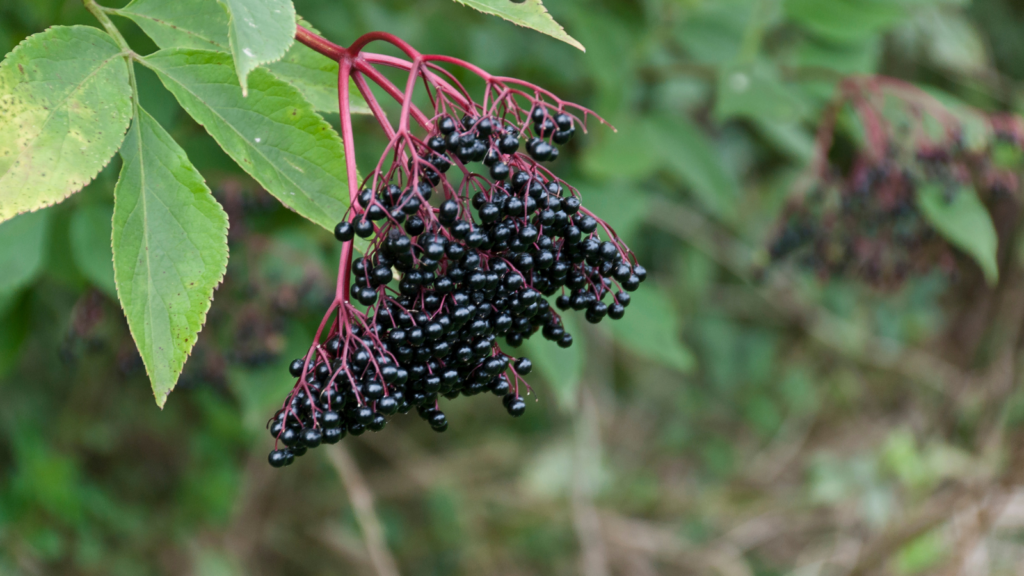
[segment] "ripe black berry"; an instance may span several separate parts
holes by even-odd
[[[334,230],[335,237],[338,241],[345,242],[352,240],[355,234],[354,228],[348,221],[342,221],[337,224]]]
[[[278,449],[270,452],[268,459],[271,466],[278,468],[285,466],[290,463],[291,454],[288,450]]]
[[[515,397],[506,404],[507,413],[514,417],[518,417],[524,414],[526,410],[526,402],[521,398]]]

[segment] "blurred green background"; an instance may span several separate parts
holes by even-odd
[[[577,320],[573,350],[531,342],[537,371],[526,417],[509,419],[495,397],[446,403],[451,429],[438,436],[412,416],[274,471],[265,462],[272,440],[263,425],[291,387],[286,362],[305,349],[332,292],[339,248],[328,233],[282,208],[229,160],[147,71],[137,67],[143,103],[186,150],[230,215],[230,268],[180,382],[163,411],[158,409],[114,294],[109,239],[116,160],[86,190],[55,207],[0,226],[0,574],[93,574],[100,575],[385,574],[389,555],[404,575],[713,574],[724,576],[895,574],[1024,574],[1024,408],[1019,330],[1024,318],[1024,275],[1014,233],[1001,249],[1002,282],[989,288],[975,274],[918,276],[895,291],[875,291],[855,279],[825,279],[792,265],[765,269],[765,248],[785,203],[813,156],[815,126],[843,76],[875,73],[896,76],[988,112],[1017,112],[1024,101],[1024,4],[1015,0],[548,0],[548,9],[587,52],[446,0],[295,0],[299,13],[338,44],[375,29],[396,33],[424,52],[452,54],[500,74],[522,77],[600,112],[619,132],[592,123],[553,166],[558,175],[580,187],[587,205],[617,228],[651,273],[622,323],[594,328]],[[54,24],[95,23],[78,0],[0,0],[0,46],[5,53],[24,37]],[[384,142],[367,118],[356,122],[361,168],[371,167]],[[115,19],[134,47],[144,53],[155,48],[129,20]]]

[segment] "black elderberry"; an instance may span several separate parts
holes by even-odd
[[[501,209],[493,203],[485,203],[479,210],[479,216],[481,221],[485,223],[491,223],[497,221],[501,216]]]
[[[499,161],[493,164],[490,168],[490,174],[493,180],[503,180],[508,177],[510,171],[508,166],[504,163]]]
[[[271,466],[278,468],[288,465],[291,461],[292,455],[290,451],[281,449],[271,451],[268,457],[268,460]]]
[[[443,134],[449,134],[453,133],[456,129],[456,124],[454,120],[450,117],[446,117],[442,118],[438,124],[438,130]]]
[[[374,224],[369,220],[364,218],[360,218],[355,221],[354,228],[355,235],[359,236],[361,238],[368,238],[374,234]]]
[[[509,135],[502,138],[498,143],[498,149],[501,153],[508,154],[512,154],[518,150],[520,143],[519,138]]]
[[[359,406],[353,411],[352,415],[355,421],[359,424],[365,425],[370,423],[372,421],[374,414],[373,410],[367,406]]]
[[[412,236],[417,236],[424,232],[425,228],[425,224],[422,219],[417,216],[412,216],[405,224],[405,230]]]
[[[431,410],[426,419],[431,428],[439,432],[447,429],[448,424],[447,419],[444,413],[438,410]]]
[[[572,346],[573,339],[570,333],[565,333],[560,338],[557,343],[559,347],[564,348],[568,348]]]
[[[383,415],[379,413],[375,413],[372,419],[366,426],[368,429],[375,432],[383,430],[387,423],[386,419]]]
[[[543,107],[537,104],[531,111],[531,119],[536,123],[543,121],[546,116],[546,113]]]
[[[353,423],[348,425],[348,433],[354,436],[358,436],[363,434],[366,431],[367,427],[365,424],[359,423]]]
[[[492,122],[489,118],[482,118],[476,125],[476,130],[479,136],[483,138],[486,138],[492,134],[494,129],[494,126]]]
[[[334,235],[338,241],[345,242],[352,240],[355,234],[355,229],[348,221],[342,221],[337,224],[334,230]]]
[[[539,123],[535,123],[535,130],[541,137],[546,138],[552,135],[556,131],[556,127],[553,121],[549,118],[548,118]]]
[[[303,358],[297,358],[290,363],[289,367],[289,371],[292,376],[297,377],[301,376],[305,362]]]
[[[344,428],[338,427],[340,428],[329,428],[324,430],[323,432],[322,443],[330,445],[335,444],[344,438],[346,432]]]
[[[321,444],[322,436],[320,430],[312,428],[304,428],[300,433],[300,437],[304,446],[311,448],[316,448]]]
[[[522,376],[528,375],[532,370],[532,363],[527,357],[522,357],[517,360],[514,365],[514,368],[517,373]]]
[[[449,199],[442,203],[439,209],[438,216],[442,223],[453,223],[459,215],[459,205],[453,200]]]
[[[526,404],[524,400],[518,396],[514,396],[506,405],[507,412],[514,417],[518,417],[524,414],[526,410]]]
[[[322,413],[320,420],[322,426],[327,429],[342,427],[342,422],[341,416],[337,412],[331,411],[326,411]]]
[[[545,141],[534,138],[528,145],[527,150],[532,158],[537,161],[546,161],[550,159],[552,154],[555,149]]]
[[[369,206],[373,199],[373,195],[372,191],[368,189],[364,189],[359,193],[357,197],[357,201],[360,206],[365,209]]]
[[[427,144],[429,148],[436,152],[441,153],[446,150],[446,145],[445,138],[441,136],[436,136],[429,139]]]
[[[278,437],[281,443],[289,447],[296,445],[300,439],[299,432],[292,428],[289,427],[284,429]]]

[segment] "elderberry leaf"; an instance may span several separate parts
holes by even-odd
[[[117,44],[103,31],[88,26],[54,27],[26,39],[0,63],[0,222],[20,213],[39,209],[60,202],[86,185],[110,159],[121,144],[131,116],[131,94],[126,63]]]
[[[689,372],[694,368],[696,361],[690,349],[681,342],[682,329],[678,314],[670,300],[660,289],[651,287],[637,292],[622,319],[609,322],[613,337],[620,346],[638,355],[683,372]]]
[[[517,2],[510,0],[455,0],[455,1],[484,13],[498,16],[520,26],[526,27],[550,36],[574,46],[582,51],[586,51],[582,44],[567,34],[562,27],[551,16],[540,0],[525,0]]]
[[[527,340],[523,342],[521,355],[530,358],[535,367],[554,392],[560,408],[568,413],[576,407],[577,393],[583,373],[585,344],[577,321],[572,315],[564,314],[561,319],[566,330],[577,339],[571,347],[564,349],[540,337]]]
[[[164,85],[185,109],[244,170],[287,207],[330,231],[343,218],[348,206],[346,168],[342,140],[326,121],[321,118],[303,98],[297,89],[262,69],[254,70],[250,76],[250,96],[244,97],[233,69],[230,56],[216,52],[182,49],[160,50],[142,61],[157,73]]]
[[[942,185],[930,182],[919,187],[916,196],[917,205],[925,219],[941,236],[968,255],[979,265],[988,283],[993,286],[998,280],[999,273],[997,259],[998,237],[990,214],[973,189],[962,185],[949,196]]]
[[[227,216],[183,151],[153,117],[140,108],[121,152],[123,166],[115,191],[113,226],[114,275],[118,295],[134,338],[150,378],[157,404],[162,407],[174,387],[205,320],[215,288],[223,279],[228,259],[227,235],[228,223]]]
[[[267,65],[266,68],[277,77],[290,83],[301,91],[306,99],[319,111],[337,113],[339,108],[338,87],[339,63],[320,54],[296,41],[281,60]],[[372,113],[352,80],[349,81],[350,109],[351,113],[366,114]],[[316,29],[300,19],[300,24],[314,32],[319,33]]]
[[[134,20],[160,48],[189,48],[230,52],[230,41],[228,35],[228,18],[223,6],[216,0],[180,0],[173,2],[162,0],[135,0],[116,13]],[[280,60],[262,66],[279,78],[290,83],[301,91],[306,99],[320,112],[338,112],[338,99],[337,82],[339,67],[338,62],[317,53],[301,43],[295,42]],[[350,82],[350,97],[353,113],[370,114],[369,109],[353,82]],[[300,25],[317,32],[315,28],[299,18]]]
[[[111,245],[113,204],[107,203],[79,206],[72,215],[69,226],[69,234],[72,258],[80,272],[95,286],[112,298],[117,298],[114,276],[112,249]]]
[[[229,17],[229,44],[243,95],[248,95],[248,75],[259,66],[280,60],[293,43],[296,30],[296,13],[291,0],[218,0],[227,10]]]
[[[230,43],[228,35],[228,14],[218,0],[177,0],[170,2],[163,0],[134,0],[116,13],[132,20],[161,48],[192,48],[206,50],[228,51]]]

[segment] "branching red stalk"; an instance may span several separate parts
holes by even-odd
[[[394,35],[375,31],[359,38],[346,49],[300,26],[295,39],[339,64],[338,99],[350,205],[346,219],[334,232],[343,243],[334,298],[299,369],[293,362],[292,372],[299,380],[276,417],[285,425],[290,417],[306,420],[304,431],[316,437],[320,414],[330,417],[354,399],[360,410],[406,388],[389,386],[403,357],[409,372],[417,372],[418,408],[437,405],[437,393],[459,395],[470,378],[501,378],[512,358],[504,354],[495,339],[497,335],[523,340],[545,325],[545,337],[572,345],[558,314],[540,295],[552,295],[568,286],[584,308],[599,310],[595,323],[608,312],[601,299],[618,287],[615,318],[620,318],[629,299],[623,290],[633,291],[646,274],[612,228],[581,206],[578,191],[538,163],[558,156],[554,144],[565,144],[572,136],[577,122],[584,131],[587,117],[605,121],[588,109],[565,101],[529,82],[491,74],[470,63],[448,56],[424,55]],[[349,84],[353,82],[389,141],[376,166],[361,182],[357,170]],[[520,404],[509,412],[519,416],[525,407],[518,395],[530,365],[521,358],[509,380],[491,390]],[[396,317],[417,330],[436,326],[427,350],[421,341],[403,347]],[[458,66],[486,83],[480,104],[446,66]],[[401,106],[394,126],[370,88],[371,81]],[[360,259],[357,277],[353,283],[353,236],[372,237],[366,257]],[[365,52],[363,48],[378,40],[396,46],[408,59]],[[413,273],[448,282],[448,292],[421,288]],[[407,72],[403,90],[390,81],[375,66],[385,66]],[[459,386],[424,388],[425,377],[437,377],[442,369]],[[546,257],[545,268],[560,265],[560,277],[534,271],[533,254]],[[433,113],[429,116],[413,102],[421,79]],[[448,332],[464,352],[457,362],[448,358],[448,342],[437,339]],[[475,224],[470,208],[490,205],[491,219]],[[465,163],[484,161],[492,178],[470,171]],[[398,291],[388,286],[393,266],[404,272]],[[463,174],[458,184],[443,175],[453,165]],[[527,155],[519,152],[520,138],[531,134]],[[435,191],[443,196],[440,208],[427,202]],[[467,250],[472,250],[473,264],[459,265]],[[368,310],[363,313],[350,302],[352,293]],[[342,383],[353,393],[347,399],[340,395]],[[471,232],[480,235],[473,245],[465,236]],[[477,275],[476,285],[462,278]],[[508,308],[514,297],[520,308]],[[453,246],[460,255],[447,253]]]

